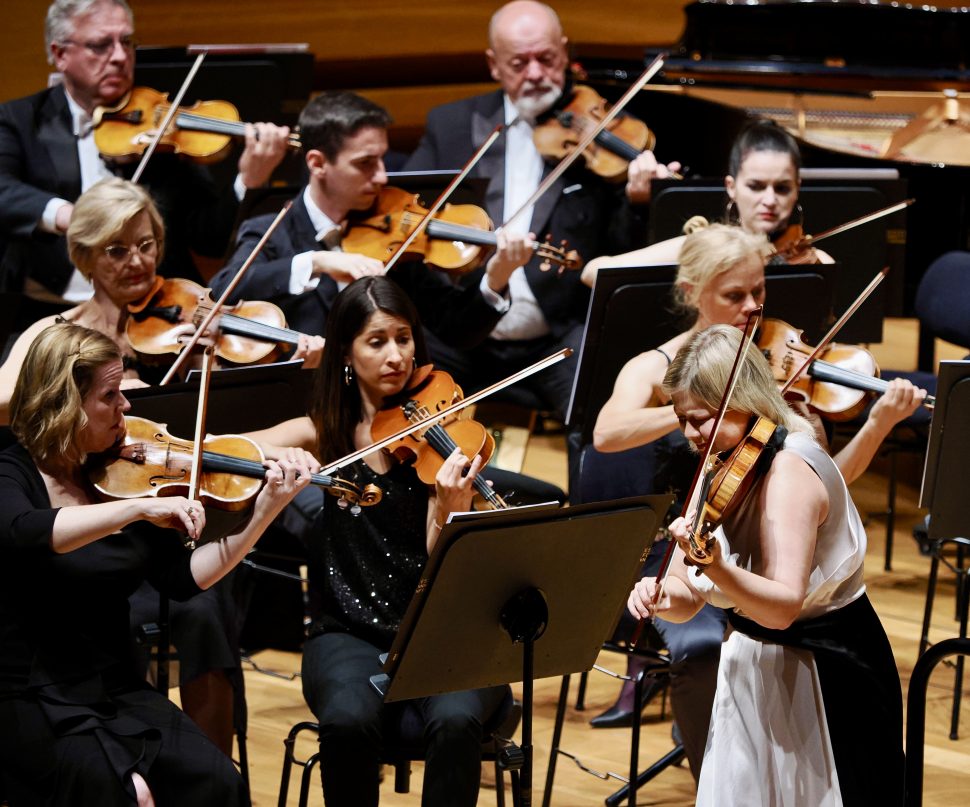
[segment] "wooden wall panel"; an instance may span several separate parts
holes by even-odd
[[[485,46],[488,17],[501,4],[492,0],[428,0],[420,5],[406,0],[130,0],[136,16],[138,38],[147,45],[174,45],[197,43],[306,42],[320,62],[358,60],[365,64],[370,58],[411,58],[425,55],[479,55]],[[556,4],[568,34],[577,43],[632,46],[672,43],[680,36],[683,0],[641,0],[637,2],[605,0],[592,4],[582,0],[562,0]],[[48,69],[43,51],[43,22],[47,4],[42,0],[4,0],[4,19],[0,29],[0,48],[4,66],[0,73],[0,100],[17,97],[44,87]]]

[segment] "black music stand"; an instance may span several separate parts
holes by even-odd
[[[935,406],[931,424],[919,504],[929,510],[928,539],[935,541],[970,536],[970,520],[966,513],[966,481],[962,474],[953,472],[964,463],[970,448],[970,361],[945,361],[940,363]]]
[[[231,434],[263,429],[289,419],[307,414],[314,372],[302,370],[302,360],[279,363],[213,370],[210,385],[207,430],[210,434]],[[132,404],[131,414],[166,424],[171,434],[190,440],[194,432],[199,385],[197,371],[191,371],[185,382],[127,390],[125,394]]]
[[[642,352],[657,347],[687,327],[682,317],[673,312],[672,292],[677,266],[659,266],[613,267],[600,270],[591,299],[567,416],[567,425],[581,427],[581,444],[590,443],[596,419],[601,408],[611,394],[617,375],[627,361]],[[770,266],[766,268],[767,315],[779,318],[803,328],[810,343],[823,335],[832,313],[833,275],[841,271],[838,264],[806,266]]]
[[[888,264],[891,268],[889,283],[878,288],[840,332],[840,342],[882,342],[883,317],[889,312],[901,314],[904,308],[903,291],[906,212],[902,211],[832,237],[820,243],[819,248],[831,254],[844,267],[834,278],[834,306],[837,311],[845,310],[879,271]],[[799,200],[804,209],[808,232],[816,234],[902,200],[905,193],[905,184],[899,180],[865,179],[854,185],[847,181],[805,180],[800,191]],[[722,180],[658,181],[654,184],[650,218],[650,243],[682,234],[683,224],[694,215],[702,215],[713,221],[724,221],[727,198]]]
[[[564,675],[590,669],[620,616],[625,598],[637,578],[671,498],[666,494],[554,509],[544,506],[458,515],[444,527],[385,662],[384,673],[371,679],[388,702],[523,681],[522,768],[516,803],[527,806],[532,804],[532,711],[534,678]]]

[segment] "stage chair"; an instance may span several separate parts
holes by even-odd
[[[513,700],[511,689],[507,688],[506,696],[494,715],[486,722],[483,728],[486,739],[482,747],[482,761],[494,763],[497,807],[505,807],[505,770],[513,771],[513,788],[517,787],[517,771],[522,763],[522,751],[509,739],[517,728],[521,717],[521,705]],[[396,793],[409,793],[411,762],[424,760],[423,722],[417,708],[409,706],[403,712],[399,723],[393,736],[385,737],[385,747],[382,763],[395,767],[394,787]],[[319,736],[319,724],[311,720],[295,724],[284,740],[284,755],[278,803],[279,807],[286,807],[292,766],[295,764],[303,768],[298,807],[307,807],[313,768],[319,764],[319,753],[315,752],[303,761],[295,756],[295,745],[299,736],[305,732]]]
[[[933,339],[939,338],[970,350],[970,252],[947,252],[929,266],[920,281],[915,298],[915,310],[920,326],[920,356],[929,352],[932,367]],[[890,458],[890,471],[887,495],[885,570],[890,572],[892,555],[896,508],[897,460],[900,453],[923,454],[927,443],[931,414],[924,406],[896,425],[885,442],[881,453]],[[898,377],[906,378],[932,395],[936,393],[936,375],[920,370],[911,372],[887,370],[881,376],[888,380]],[[928,366],[922,358],[919,366]]]

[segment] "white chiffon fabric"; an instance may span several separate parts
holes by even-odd
[[[698,789],[697,805],[724,807],[834,807],[842,802],[815,661],[810,652],[767,642],[734,631],[722,647],[714,709]],[[823,482],[829,497],[829,513],[819,529],[806,601],[799,619],[813,618],[851,603],[865,592],[862,574],[867,535],[840,473],[829,455],[808,435],[796,433],[787,437],[783,450],[795,452],[807,462]],[[740,511],[728,519],[718,537],[724,557],[741,567],[761,574],[759,531],[759,485],[748,496]],[[734,604],[704,577],[691,578],[704,597],[722,608]]]

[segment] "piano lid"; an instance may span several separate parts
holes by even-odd
[[[886,3],[869,0],[817,0],[813,2],[789,2],[785,0],[702,0],[685,6],[686,26],[675,55],[664,69],[667,77],[683,76],[710,82],[756,81],[767,84],[835,89],[856,85],[854,89],[903,88],[941,89],[970,83],[970,8]],[[857,86],[860,79],[867,81],[864,87]]]

